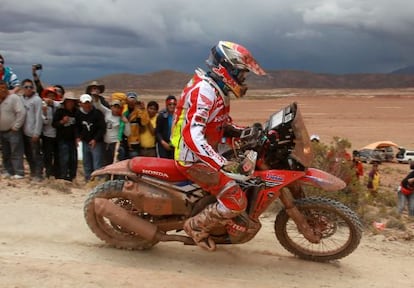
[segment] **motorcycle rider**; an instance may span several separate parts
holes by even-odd
[[[251,71],[258,75],[265,75],[264,71],[245,47],[235,43],[220,40],[212,49],[206,63],[209,68],[208,72],[198,69],[183,91],[175,112],[171,141],[175,149],[174,159],[179,170],[189,179],[216,197],[218,201],[209,205],[198,214],[188,219],[184,224],[184,230],[201,248],[211,251],[215,251],[216,245],[209,235],[210,230],[218,224],[232,223],[230,219],[245,211],[247,204],[247,199],[242,190],[237,183],[223,172],[235,172],[240,163],[227,160],[217,152],[219,144],[223,144],[225,137],[239,137],[242,129],[234,125],[229,115],[230,105],[230,91],[238,98],[243,96],[248,88],[244,83],[247,73]]]

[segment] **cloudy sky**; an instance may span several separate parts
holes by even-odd
[[[73,0],[69,1],[57,0],[0,0],[0,53],[6,58],[6,64],[12,67],[21,79],[30,76],[32,63],[42,63],[44,67],[41,77],[47,83],[77,84],[108,74],[124,72],[141,74],[167,69],[191,73],[195,67],[203,67],[210,48],[221,39],[239,43],[248,48],[263,67],[269,70],[292,69],[326,73],[385,73],[414,63],[414,1],[400,0],[213,0],[206,1],[190,0]]]

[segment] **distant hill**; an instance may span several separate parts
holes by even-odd
[[[251,89],[266,89],[289,88],[318,88],[341,89],[370,89],[393,88],[405,88],[414,87],[414,74],[395,73],[385,74],[346,74],[342,75],[313,73],[312,72],[291,70],[275,70],[271,71],[267,71],[267,76],[259,77],[251,73],[246,81]],[[92,79],[104,83],[107,88],[113,90],[120,89],[125,91],[129,89],[152,90],[181,90],[190,79],[192,74],[169,70],[165,70],[147,74],[120,74],[108,75],[98,79]],[[91,81],[87,81],[80,86],[85,87]]]
[[[410,75],[414,75],[414,65],[410,65],[410,66],[405,67],[391,72],[391,74],[401,74]]]
[[[164,70],[156,72],[145,74],[128,74],[128,73],[108,75],[97,79],[93,79],[105,84],[105,86],[112,89],[130,90],[137,89],[161,90],[176,89],[182,89],[185,85],[190,79],[192,75],[176,71],[168,70]],[[90,80],[85,82],[80,86],[85,87],[93,80]]]
[[[259,77],[255,75],[251,75],[251,88],[261,88],[265,89],[280,88],[318,88],[341,89],[370,89],[393,88],[403,88],[414,87],[414,75],[392,74],[345,74],[341,75],[333,74],[323,74],[304,71],[286,70],[279,70],[275,71],[267,71],[267,77]]]

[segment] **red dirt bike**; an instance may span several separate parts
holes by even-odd
[[[303,185],[310,185],[329,191],[339,190],[345,188],[345,183],[337,177],[323,171],[309,167],[313,157],[310,140],[297,104],[293,103],[272,115],[263,127],[257,124],[243,130],[242,135],[223,155],[230,160],[238,160],[242,163],[246,154],[257,153],[253,171],[249,175],[227,173],[245,190],[248,201],[248,206],[245,212],[234,218],[228,224],[216,226],[210,233],[216,244],[240,244],[252,240],[261,227],[260,217],[273,202],[280,198],[283,207],[277,214],[274,224],[276,237],[283,247],[300,258],[316,261],[328,261],[342,258],[353,252],[359,244],[362,233],[362,225],[357,215],[346,206],[336,201],[321,197],[307,197],[304,192]],[[144,250],[150,248],[161,241],[177,241],[190,245],[195,245],[194,241],[183,232],[183,224],[190,217],[197,214],[206,206],[216,201],[215,197],[204,191],[197,185],[187,180],[177,169],[173,160],[147,157],[136,157],[132,159],[112,164],[94,172],[92,176],[113,175],[121,179],[108,181],[95,187],[86,200],[84,206],[84,214],[87,224],[96,236],[111,245],[119,248]]]

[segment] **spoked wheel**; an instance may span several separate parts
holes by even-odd
[[[303,259],[315,261],[328,261],[342,258],[353,252],[359,244],[362,234],[362,225],[358,217],[354,212],[344,205],[336,201],[329,199],[317,197],[318,198],[303,198],[295,201],[295,205],[306,218],[308,223],[313,229],[314,233],[320,237],[319,243],[311,243],[299,232],[295,223],[288,215],[285,210],[281,210],[277,216],[275,222],[275,233],[277,238],[283,247],[295,255]]]
[[[158,242],[149,242],[133,232],[129,231],[118,225],[112,222],[108,219],[96,213],[95,209],[94,200],[100,198],[110,199],[115,204],[126,210],[131,214],[144,219],[150,222],[154,222],[154,218],[149,214],[138,211],[134,206],[131,200],[128,199],[122,189],[124,184],[124,180],[112,180],[99,185],[90,193],[84,204],[84,217],[89,227],[96,236],[107,243],[118,248],[133,249],[143,250],[148,249],[155,245]]]

